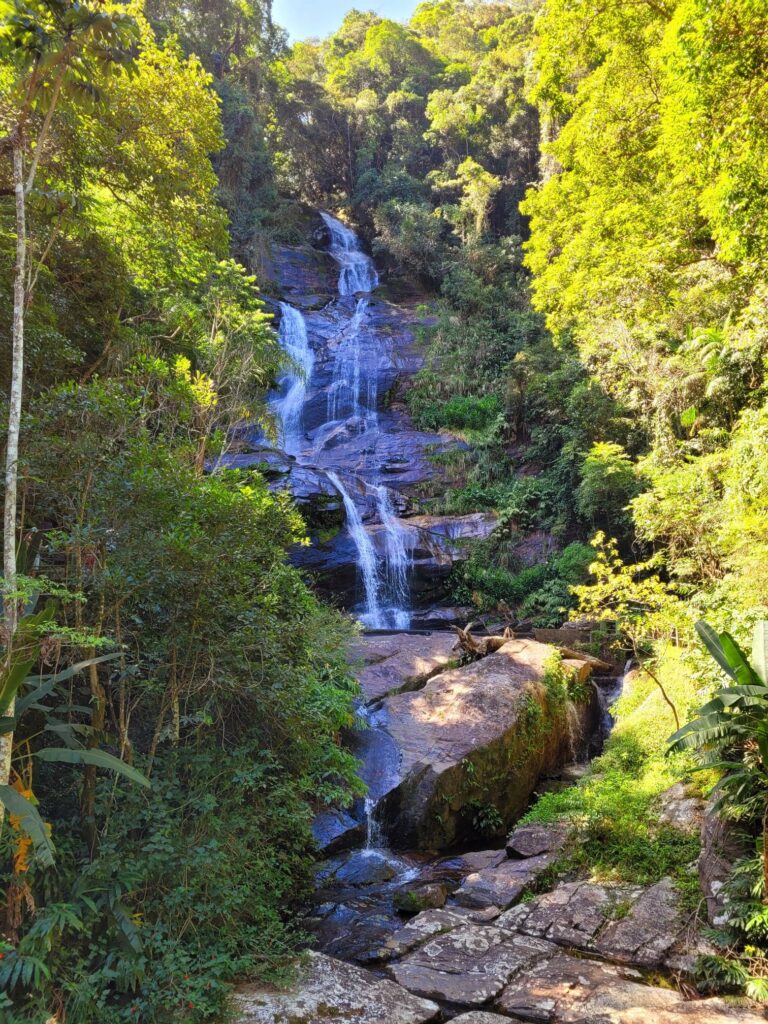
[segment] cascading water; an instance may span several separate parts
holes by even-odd
[[[330,254],[340,266],[339,296],[360,295],[335,355],[332,381],[327,398],[327,415],[331,422],[354,421],[361,432],[372,431],[377,427],[378,369],[375,350],[367,353],[364,346],[363,327],[369,303],[368,294],[378,286],[378,277],[372,260],[362,250],[355,234],[341,222],[324,211],[322,216],[331,237]],[[363,620],[370,628],[407,629],[410,624],[408,576],[411,559],[408,533],[395,515],[388,489],[382,485],[374,488],[378,517],[383,529],[383,558],[380,566],[356,505],[346,489],[338,485],[338,477],[329,473],[329,477],[339,489],[347,512],[350,531],[355,542],[365,591],[366,605]]]
[[[279,329],[279,343],[291,360],[292,366],[281,382],[284,393],[272,403],[281,423],[281,445],[288,454],[296,454],[302,447],[302,414],[308,386],[314,363],[314,356],[308,340],[306,322],[302,313],[294,307],[284,302],[280,302],[281,317]]]
[[[329,470],[326,474],[341,495],[347,518],[347,526],[357,551],[359,566],[365,594],[366,619],[373,628],[381,628],[381,612],[378,599],[379,583],[376,555],[372,541],[364,525],[359,511],[351,495],[336,473]]]
[[[408,629],[410,625],[409,575],[412,559],[412,541],[409,533],[395,514],[389,489],[383,485],[379,485],[375,488],[377,499],[378,516],[384,529],[386,555],[385,560],[383,586],[384,616],[387,621],[387,625],[399,629]]]
[[[338,289],[340,295],[345,296],[371,292],[378,286],[378,277],[373,261],[362,250],[357,236],[339,220],[322,211],[321,216],[329,232],[331,241],[329,252],[341,268]]]
[[[324,314],[325,323],[338,324],[337,334],[319,336],[326,339],[325,351],[334,352],[329,381],[326,385],[326,420],[317,425],[317,404],[307,390],[312,383],[317,395],[317,378],[328,380],[321,347],[317,373],[313,375],[315,356],[308,337],[307,322],[301,311],[285,301],[280,303],[279,342],[292,363],[280,382],[280,392],[271,405],[281,423],[281,447],[289,454],[298,457],[300,464],[312,467],[312,459],[336,434],[346,438],[366,434],[361,446],[369,455],[376,452],[378,419],[378,387],[381,364],[381,341],[369,325],[370,293],[378,286],[378,276],[372,259],[364,252],[355,233],[325,211],[321,215],[330,235],[329,253],[339,266],[338,299]],[[324,459],[323,469],[343,501],[349,533],[353,542],[364,596],[361,619],[371,629],[407,629],[410,624],[409,578],[411,563],[411,535],[395,513],[391,492],[377,481],[377,470],[352,478],[345,469],[346,484]],[[367,530],[362,518],[366,511],[374,513],[382,528],[374,533]],[[305,434],[306,423],[315,418],[314,433]]]
[[[343,333],[343,338],[337,349],[334,361],[332,382],[328,393],[327,406],[328,420],[332,422],[357,418],[364,430],[376,424],[377,380],[376,368],[364,375],[363,366],[363,356],[360,332],[370,300],[362,296],[357,302],[354,313]],[[363,401],[363,382],[365,382],[365,397]]]

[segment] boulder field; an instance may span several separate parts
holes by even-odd
[[[306,953],[293,985],[283,992],[261,985],[241,986],[235,999],[238,1024],[424,1024],[451,1020],[459,1024],[685,1024],[757,1024],[765,1019],[756,1008],[713,998],[687,999],[693,988],[674,984],[689,978],[694,955],[703,948],[670,879],[643,886],[580,879],[560,882],[543,892],[542,881],[572,838],[565,824],[516,826],[502,847],[443,855],[364,848],[337,855],[319,866],[316,897],[306,922],[322,952]],[[451,635],[436,632],[430,636],[386,635],[362,638],[354,653],[368,727],[356,735],[368,738],[360,749],[376,795],[377,827],[384,827],[387,844],[412,851],[453,847],[472,835],[472,810],[486,800],[511,821],[524,809],[541,774],[556,774],[578,751],[579,740],[595,727],[595,707],[585,663],[564,663],[582,702],[566,703],[553,675],[552,647],[532,640],[514,639],[481,660],[460,666]],[[678,786],[663,795],[664,822],[683,833],[702,826],[702,804]],[[366,823],[349,817],[355,830],[348,834],[362,844]]]

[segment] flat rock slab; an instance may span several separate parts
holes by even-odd
[[[766,1019],[748,1010],[732,1007],[716,999],[691,1001],[687,1002],[675,991],[640,984],[640,973],[597,962],[573,957],[561,953],[553,958],[533,964],[524,971],[519,971],[497,1000],[494,1007],[516,1019],[541,1024],[576,1024],[580,1022],[598,1022],[608,1024],[679,1024],[684,1021],[700,1024],[723,1024],[739,1021],[743,1024],[757,1024]]]
[[[413,995],[393,982],[376,978],[360,968],[318,953],[310,953],[299,971],[299,977],[290,991],[282,992],[260,984],[239,986],[235,993],[236,1024],[320,1024],[383,1024],[425,1024],[438,1018],[439,1009],[436,1004]]]
[[[457,663],[459,655],[453,650],[456,640],[454,634],[445,632],[424,636],[401,634],[366,637],[354,646],[352,653],[353,658],[362,658],[365,666],[357,675],[365,700],[370,702],[404,689],[416,688],[440,671]]]
[[[499,915],[498,908],[489,908],[477,911],[460,907],[451,907],[428,910],[421,912],[388,939],[377,952],[375,959],[382,961],[394,960],[427,942],[434,937],[446,933],[469,923],[488,923]]]
[[[642,893],[624,918],[612,921],[602,930],[595,944],[596,950],[612,961],[648,968],[660,966],[671,951],[685,927],[686,921],[680,910],[672,880],[666,877]]]
[[[508,911],[499,918],[499,925],[526,935],[543,938],[562,946],[600,954],[615,962],[647,968],[660,966],[673,948],[685,925],[685,920],[679,909],[671,879],[664,880],[646,889],[631,886],[604,885],[588,882],[561,883],[552,891]]]
[[[551,865],[557,856],[556,851],[522,859],[505,859],[500,863],[469,874],[452,897],[452,902],[462,906],[477,908],[495,906],[504,909],[509,908],[520,896],[529,885]]]
[[[452,1024],[509,1024],[510,1018],[501,1016],[497,1014],[483,1011],[473,1011],[452,1019]]]
[[[541,959],[551,957],[556,948],[544,941],[511,934],[491,925],[467,924],[441,935],[407,955],[402,961],[391,965],[388,969],[397,982],[418,995],[471,1006],[485,1004],[498,995],[515,973],[527,970]]]

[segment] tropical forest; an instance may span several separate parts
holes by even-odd
[[[308,30],[283,27],[278,0],[0,0],[0,449],[4,531],[0,618],[0,1023],[42,1024],[759,1024],[768,1000],[768,0],[427,0],[347,10],[346,3],[302,4]],[[324,11],[329,32],[309,33]]]

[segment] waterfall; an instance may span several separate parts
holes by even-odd
[[[365,528],[359,511],[353,499],[335,472],[328,469],[327,477],[337,489],[341,495],[347,518],[347,525],[358,553],[358,561],[365,593],[365,618],[368,625],[373,628],[382,628],[382,620],[378,597],[379,583],[375,551],[371,540]]]
[[[378,286],[378,277],[372,259],[363,252],[358,239],[354,232],[345,226],[342,222],[325,212],[321,212],[321,216],[329,231],[331,239],[330,254],[340,266],[339,295],[346,296],[361,293],[370,293]]]
[[[389,489],[382,484],[375,488],[377,499],[378,516],[384,529],[385,553],[385,575],[384,584],[385,616],[389,620],[387,624],[399,629],[406,629],[410,628],[409,591],[408,577],[411,564],[411,536],[396,516],[393,508]]]
[[[314,356],[309,344],[305,319],[299,310],[284,302],[280,302],[281,317],[279,329],[279,341],[283,349],[290,358],[292,365],[281,382],[285,390],[283,395],[274,402],[273,407],[281,420],[281,440],[283,449],[290,454],[295,454],[302,448],[302,415],[309,380],[311,376],[314,362]]]
[[[358,299],[354,313],[343,333],[343,339],[335,354],[332,380],[327,399],[327,415],[330,422],[352,418],[361,418],[367,427],[373,397],[373,411],[374,417],[377,394],[377,376],[375,370],[367,375],[365,404],[361,399],[362,391],[363,370],[360,331],[369,301],[366,297],[362,297]]]

